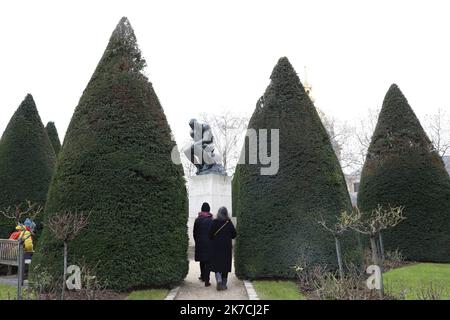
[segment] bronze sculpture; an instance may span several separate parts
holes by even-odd
[[[221,162],[220,156],[214,152],[214,137],[210,126],[205,123],[201,123],[195,119],[190,119],[189,126],[191,127],[190,134],[193,140],[192,145],[184,150],[186,157],[196,166],[197,170],[196,174],[199,175],[214,173],[214,174],[227,175]]]

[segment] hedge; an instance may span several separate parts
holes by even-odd
[[[171,137],[171,131],[160,103],[151,84],[143,72],[146,63],[139,50],[134,32],[127,18],[122,18],[112,34],[107,47],[73,114],[58,160],[55,176],[50,187],[45,213],[47,218],[64,211],[90,212],[89,224],[69,246],[69,264],[85,263],[110,289],[125,290],[136,288],[168,286],[183,280],[188,271],[187,248],[188,243],[187,226],[188,209],[187,204],[187,194],[181,165],[175,165],[171,160],[171,152],[176,146]],[[49,229],[44,228],[41,244],[33,259],[34,275],[38,275],[36,267],[56,276],[61,275],[62,265],[62,244],[55,240]]]
[[[56,155],[57,156],[58,155],[61,148],[61,144],[56,127],[54,123],[55,122],[48,122],[45,128],[49,138],[51,142]]]
[[[351,203],[342,171],[327,134],[315,108],[288,59],[281,58],[273,70],[270,83],[263,96],[258,102],[249,124],[249,129],[279,129],[279,172],[274,175],[261,175],[260,170],[263,164],[238,164],[233,183],[233,207],[238,218],[237,229],[238,233],[235,256],[236,274],[242,278],[292,278],[296,276],[294,267],[302,258],[311,265],[321,264],[333,269],[337,267],[334,238],[317,223],[322,217],[329,223],[335,223],[337,217],[342,211],[351,210]],[[343,250],[347,258],[358,250],[356,235],[350,232],[343,242]]]
[[[430,141],[404,95],[395,83],[389,89],[384,99],[378,122],[371,141],[363,169],[358,197],[358,205],[362,211],[370,211],[380,204],[384,207],[395,206],[404,206],[405,220],[394,228],[383,233],[383,239],[385,250],[392,250],[399,249],[407,259],[418,261],[443,262],[450,262],[450,179],[442,160]]]
[[[5,209],[9,207],[13,208],[19,204],[23,209],[27,208],[26,201],[30,201],[36,205],[44,206],[50,182],[54,171],[55,161],[55,154],[50,141],[41,120],[32,95],[28,94],[15,112],[8,124],[0,140],[0,208]],[[8,220],[2,215],[0,215],[0,238],[7,238],[10,232],[14,230],[15,224],[13,220]],[[40,230],[41,225],[39,217],[35,220]]]

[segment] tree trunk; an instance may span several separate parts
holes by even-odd
[[[68,242],[64,241],[64,265],[63,282],[62,287],[61,300],[64,300],[65,289],[66,285],[67,265],[67,255],[68,251],[67,247],[67,243]]]
[[[371,235],[370,238],[371,247],[372,255],[372,260],[373,264],[378,266],[380,269],[380,284],[379,295],[382,300],[384,297],[384,289],[383,278],[382,274],[383,272],[382,268],[378,254],[378,248],[377,244],[376,235]]]
[[[370,239],[371,248],[372,258],[372,263],[379,266],[378,245],[377,247],[377,245],[375,236],[372,236],[371,234]]]
[[[379,234],[379,246],[380,252],[381,262],[383,265],[385,258],[384,251],[384,247],[383,240],[381,232]]]
[[[336,235],[335,238],[335,242],[337,258],[338,262],[339,272],[340,279],[344,278],[343,277],[343,265],[342,260],[341,247],[340,240]]]
[[[228,151],[224,150],[223,155],[223,165],[226,172],[227,170],[227,152]]]

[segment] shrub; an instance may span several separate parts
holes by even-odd
[[[54,123],[55,122],[48,122],[45,128],[49,138],[52,144],[56,156],[58,155],[61,148],[61,144],[56,127]]]
[[[182,167],[171,162],[171,152],[176,146],[171,137],[171,131],[160,103],[151,84],[143,72],[145,62],[137,45],[136,38],[128,20],[123,18],[114,31],[103,55],[78,104],[67,131],[63,146],[59,154],[57,168],[49,192],[45,214],[47,218],[62,212],[90,212],[89,224],[69,246],[69,262],[84,259],[87,267],[112,289],[119,290],[146,287],[168,286],[183,280],[188,271],[187,248],[188,243],[187,226],[187,196]],[[33,263],[40,264],[54,274],[60,274],[62,269],[62,244],[56,240],[48,229],[44,228],[40,246],[33,259]]]
[[[384,261],[383,266],[385,272],[391,269],[397,268],[400,267],[405,264],[405,259],[401,252],[397,249],[393,251],[386,251],[385,253],[385,257]]]
[[[234,214],[238,217],[235,267],[237,275],[242,278],[295,278],[294,266],[298,257],[307,252],[311,263],[326,265],[332,269],[338,267],[333,236],[316,223],[322,216],[325,221],[334,223],[342,211],[351,210],[351,204],[343,174],[327,134],[315,108],[304,89],[296,73],[287,58],[280,58],[272,73],[270,85],[258,103],[249,123],[249,129],[268,129],[270,145],[270,129],[279,129],[279,169],[276,175],[260,175],[260,169],[266,165],[260,164],[238,164],[233,183]],[[350,231],[343,240],[342,246],[343,252],[354,249],[356,245],[356,235]]]
[[[384,231],[383,236],[384,247],[387,252],[398,248],[407,260],[435,262],[450,262],[450,194],[450,179],[441,158],[434,148],[405,97],[396,85],[392,85],[385,96],[377,125],[370,144],[362,173],[360,188],[358,196],[358,205],[361,211],[371,211],[380,205],[386,208],[393,206],[403,206],[406,220],[393,229]]]
[[[39,115],[33,98],[29,93],[22,102],[8,124],[0,140],[0,209],[5,209],[9,207],[15,208],[16,205],[24,205],[27,200],[42,207],[45,203],[49,186],[54,171],[55,161],[55,154]],[[14,220],[7,219],[0,214],[0,238],[7,238],[9,234],[14,228]],[[39,217],[36,222],[39,228],[40,222]]]

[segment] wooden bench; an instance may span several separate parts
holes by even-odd
[[[15,266],[19,266],[18,252],[19,254],[19,241],[13,240],[0,239],[0,264]]]
[[[18,240],[0,239],[0,264],[14,266],[18,267],[20,262],[19,257],[19,251],[24,255],[23,248],[20,248],[21,244]],[[26,264],[30,264],[32,259],[25,259],[22,261]]]
[[[19,240],[0,239],[0,264],[18,267],[18,300],[21,299],[25,265],[31,263],[31,259],[24,259],[24,254],[23,241]]]

